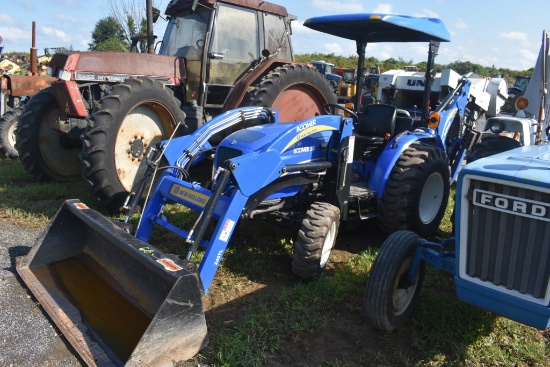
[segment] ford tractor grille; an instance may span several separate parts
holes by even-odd
[[[460,262],[460,277],[484,285],[490,288],[541,304],[547,304],[550,297],[549,283],[550,273],[550,194],[547,190],[541,192],[541,188],[512,182],[495,180],[487,181],[487,178],[469,177],[462,187]]]

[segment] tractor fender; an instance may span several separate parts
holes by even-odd
[[[298,64],[298,62],[294,62],[289,60],[283,59],[268,58],[263,61],[254,69],[237,81],[233,90],[228,97],[224,106],[224,110],[230,110],[241,106],[247,91],[250,86],[256,81],[271,70],[283,65],[292,64]]]
[[[376,191],[379,199],[382,198],[385,186],[390,174],[398,159],[407,148],[412,144],[416,142],[425,143],[431,145],[435,145],[436,143],[434,136],[428,133],[416,131],[396,136],[387,144],[376,163],[369,181],[368,184],[369,189]]]
[[[0,89],[6,92],[6,94],[15,97],[32,96],[36,94],[41,90],[50,87],[50,84],[58,79],[48,76],[13,75],[2,75],[1,80],[1,85]]]

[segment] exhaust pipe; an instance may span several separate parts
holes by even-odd
[[[50,317],[88,366],[172,366],[177,362],[189,359],[205,347],[208,341],[205,317],[202,305],[203,289],[198,276],[195,263],[168,256],[149,244],[139,240],[125,231],[120,225],[76,200],[67,200],[60,209],[27,255],[16,259],[16,268],[25,283]]]

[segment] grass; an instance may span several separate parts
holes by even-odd
[[[378,251],[376,247],[363,248],[337,263],[316,282],[298,282],[288,270],[294,232],[262,221],[240,223],[215,279],[216,297],[226,297],[230,302],[214,299],[218,304],[211,314],[207,314],[210,343],[196,358],[202,364],[221,366],[268,366],[293,341],[313,339],[324,330],[329,330],[342,318],[352,315],[361,315],[365,280]],[[327,359],[323,365],[333,367],[354,365],[381,366],[549,366],[550,360],[548,334],[465,304],[456,299],[452,278],[447,274],[429,268],[415,315],[408,325],[392,333],[381,333],[374,330],[367,334],[368,340],[343,340],[362,349],[366,343],[373,343],[370,358],[351,356],[347,359],[336,356]],[[81,181],[66,183],[37,183],[25,173],[18,162],[1,159],[0,164],[0,219],[5,222],[28,227],[44,227],[66,198],[79,198],[93,208],[101,210],[86,190],[86,184]],[[170,235],[156,230],[153,243],[169,252],[183,253],[184,247]],[[192,220],[191,214],[171,205],[165,212],[179,223]],[[451,202],[437,237],[447,237],[452,227],[450,220]],[[193,260],[200,261],[200,252]]]

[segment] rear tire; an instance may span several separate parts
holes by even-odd
[[[19,121],[19,117],[22,112],[22,108],[15,108],[11,110],[4,113],[0,119],[0,153],[4,155],[7,158],[13,159],[18,157],[18,153],[15,147],[16,141],[16,137],[15,132],[17,128]]]
[[[419,295],[425,274],[426,264],[422,261],[416,274],[415,284],[412,283],[408,274],[420,237],[411,231],[398,231],[389,236],[382,245],[380,250],[373,264],[366,286],[364,305],[366,318],[376,328],[385,331],[392,331],[407,322],[413,314]]]
[[[424,237],[431,235],[436,231],[444,215],[450,191],[450,177],[448,160],[444,152],[436,147],[417,144],[413,144],[404,151],[397,161],[390,174],[384,190],[384,194],[380,202],[380,214],[378,218],[380,226],[387,234],[400,230],[409,229]]]
[[[102,98],[92,114],[88,128],[83,137],[83,146],[81,158],[84,163],[82,175],[90,186],[89,191],[103,205],[118,211],[129,193],[133,191],[144,177],[147,166],[145,159],[148,147],[170,137],[180,121],[185,128],[185,113],[180,109],[181,102],[174,96],[173,91],[161,82],[147,77],[128,79],[123,83],[114,85],[109,93]],[[182,134],[186,130],[182,127]]]
[[[495,136],[493,137],[489,137],[476,144],[470,153],[466,157],[466,162],[470,163],[479,159],[487,157],[495,154],[504,152],[521,146],[521,143],[511,138],[503,136]]]
[[[49,121],[55,121],[62,116],[62,112],[50,87],[42,90],[32,97],[26,105],[20,117],[18,127],[16,131],[16,148],[25,171],[41,182],[48,181],[66,181],[80,178],[82,164],[79,159],[80,141],[74,140],[50,127]]]
[[[288,64],[277,68],[267,74],[255,85],[255,89],[250,92],[244,105],[253,106],[259,106],[278,109],[279,113],[279,120],[282,122],[291,122],[298,121],[318,115],[324,114],[323,105],[337,102],[335,94],[332,87],[327,79],[315,69],[303,64]]]
[[[320,277],[327,265],[332,249],[335,244],[338,231],[340,216],[340,210],[336,207],[330,204],[321,202],[315,202],[311,206],[302,222],[301,227],[295,240],[292,261],[292,269],[294,273],[303,279],[314,279]]]

